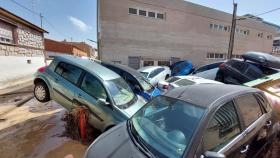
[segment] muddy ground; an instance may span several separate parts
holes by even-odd
[[[86,142],[82,142],[76,135],[70,134],[73,133],[72,128],[68,128],[73,124],[69,120],[69,115],[64,115],[67,113],[64,108],[53,101],[46,103],[39,103],[36,99],[32,98],[32,92],[33,87],[28,87],[18,91],[4,95],[0,95],[0,158],[63,158],[68,155],[72,155],[76,158],[82,158],[88,146],[100,133],[94,129],[88,130],[88,134],[94,136]],[[280,158],[280,142],[276,142],[273,147],[272,158]],[[27,102],[23,100],[30,98]]]
[[[65,115],[66,111],[58,104],[52,101],[48,103],[40,103],[33,98],[19,107],[15,105],[23,99],[33,94],[26,91],[26,93],[12,94],[12,96],[0,97],[0,154],[0,158],[27,158],[31,157],[40,158],[64,158],[66,155],[71,154],[76,158],[82,158],[89,144],[84,144],[78,140],[74,140],[65,134],[65,123],[67,122],[61,120]]]

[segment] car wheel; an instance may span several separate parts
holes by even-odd
[[[34,91],[34,95],[36,99],[40,102],[46,102],[50,101],[50,97],[49,92],[47,85],[43,82],[39,82],[35,84]]]
[[[166,75],[165,79],[166,81],[169,77],[169,75]]]

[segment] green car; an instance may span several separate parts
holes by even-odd
[[[64,107],[69,111],[71,111],[79,106],[86,107],[89,112],[88,122],[101,131],[105,131],[115,125],[128,119],[145,104],[145,99],[135,95],[127,83],[119,75],[112,71],[91,60],[72,56],[60,56],[55,58],[49,66],[40,68],[35,75],[34,85],[35,83],[34,91],[34,95],[37,100],[41,102],[47,102],[52,99]]]

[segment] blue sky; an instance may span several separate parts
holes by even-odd
[[[25,6],[35,12],[40,13],[45,17],[48,22],[43,21],[43,28],[49,32],[45,37],[60,40],[66,39],[70,41],[71,37],[73,41],[85,41],[89,44],[95,46],[95,44],[86,40],[89,39],[96,40],[96,0],[0,0],[0,6],[10,11],[39,26],[40,26],[40,20],[39,16],[33,14],[12,2],[15,1]],[[238,4],[238,15],[241,15],[249,13],[253,14],[257,14],[280,7],[279,0],[235,0]],[[230,13],[232,13],[232,0],[190,0],[188,1],[206,6]],[[280,25],[280,10],[261,16],[263,18],[267,21]]]

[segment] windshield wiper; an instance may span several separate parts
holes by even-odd
[[[141,139],[139,135],[135,130],[135,129],[132,124],[131,120],[128,120],[129,131],[133,137],[133,138],[137,140],[137,142],[135,142],[135,143],[142,152],[144,152],[145,155],[151,158],[156,158],[150,151],[147,147],[147,145],[143,142],[142,137]],[[142,148],[139,148],[140,147]]]

